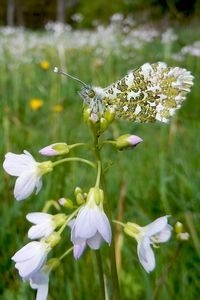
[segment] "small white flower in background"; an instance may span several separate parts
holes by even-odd
[[[45,147],[40,150],[39,151],[40,154],[47,156],[55,156],[63,154],[67,154],[69,151],[69,146],[65,143],[55,143],[50,145],[49,145]]]
[[[15,254],[12,258],[13,261],[15,261],[15,268],[19,270],[19,275],[25,280],[29,280],[34,274],[40,270],[45,263],[48,254],[51,249],[50,245],[47,243],[40,241],[32,241],[26,245],[18,251]]]
[[[178,37],[174,31],[173,28],[168,28],[163,34],[162,32],[161,41],[163,44],[167,44],[172,43],[178,39]]]
[[[163,243],[166,242],[170,239],[171,235],[172,227],[167,223],[168,221],[168,216],[164,216],[157,219],[153,222],[146,226],[142,227],[134,223],[129,222],[124,225],[124,232],[130,236],[135,238],[138,244],[137,245],[137,251],[140,263],[141,263],[144,268],[147,272],[151,272],[155,267],[155,259],[153,251],[151,247],[152,244],[155,248],[159,243]]]
[[[52,162],[48,161],[40,163],[36,162],[32,155],[28,151],[24,151],[24,154],[16,154],[9,152],[5,155],[5,159],[3,165],[4,170],[10,175],[18,177],[15,184],[14,191],[14,195],[17,200],[23,200],[30,196],[36,188],[36,194],[41,190],[42,184],[42,175],[48,172],[52,171],[53,167]]]
[[[181,241],[185,241],[189,240],[190,236],[190,234],[189,233],[184,231],[184,228],[182,223],[181,222],[177,222],[175,225],[175,228],[176,238]]]
[[[52,215],[47,213],[37,212],[33,212],[35,213],[30,213],[26,215],[27,220],[36,225],[31,226],[31,227],[28,232],[28,237],[31,239],[40,239],[40,238],[49,236],[56,228],[63,225],[66,219],[66,218],[65,214],[60,214]]]
[[[46,268],[45,270],[45,265],[41,270],[33,274],[34,275],[29,278],[30,285],[32,289],[37,289],[36,300],[46,300],[48,296],[49,282],[49,270]]]
[[[86,204],[81,207],[76,218],[72,220],[70,225],[71,229],[71,240],[74,245],[74,256],[77,260],[80,257],[87,243],[90,248],[95,250],[100,248],[102,241],[105,240],[109,245],[111,242],[111,229],[109,221],[106,215],[103,210],[103,191],[97,187],[91,188],[88,194]]]

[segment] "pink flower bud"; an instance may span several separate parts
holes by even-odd
[[[125,134],[121,136],[116,139],[116,145],[117,149],[121,150],[126,149],[132,148],[139,144],[139,143],[143,141],[140,137],[139,137],[135,135]]]
[[[39,151],[40,154],[47,156],[54,156],[68,153],[69,151],[69,146],[65,143],[56,143],[49,145],[45,147],[40,150]]]

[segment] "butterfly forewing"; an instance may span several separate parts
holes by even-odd
[[[138,69],[134,71],[132,71],[123,78],[104,89],[104,97],[102,98],[102,102],[105,106],[114,108],[117,117],[138,122],[153,122],[157,120],[164,122],[168,121],[170,117],[174,114],[176,110],[180,108],[182,103],[185,99],[186,95],[193,83],[193,77],[190,72],[184,69],[176,67],[169,67],[164,63],[161,62],[152,64],[146,63]]]

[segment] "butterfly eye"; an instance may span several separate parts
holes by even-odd
[[[88,92],[88,94],[89,98],[93,98],[95,95],[95,93],[91,88]]]

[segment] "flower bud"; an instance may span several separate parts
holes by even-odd
[[[102,117],[101,116],[100,123],[100,132],[103,133],[107,128],[109,124],[108,123],[106,119]]]
[[[94,188],[90,188],[87,198],[87,204],[92,206],[90,207],[93,207],[95,205],[101,206],[99,205],[103,204],[104,198],[104,194],[103,190],[98,187],[92,187]]]
[[[78,205],[80,205],[86,202],[85,201],[83,194],[79,193],[76,195],[76,201]]]
[[[106,110],[104,114],[104,117],[110,125],[111,122],[112,124],[113,119],[114,121],[115,115],[115,110],[113,108],[110,108],[106,109]]]
[[[38,174],[41,175],[43,175],[47,173],[52,171],[53,169],[53,165],[52,161],[44,161],[46,162],[37,163],[38,170]]]
[[[82,193],[82,189],[81,188],[77,186],[78,187],[76,187],[74,192],[75,196],[80,193]]]
[[[137,135],[124,134],[117,138],[115,142],[116,142],[115,144],[117,148],[118,149],[120,150],[133,148],[134,147],[139,144],[139,143],[143,141],[140,137],[136,136]]]
[[[52,221],[53,221],[56,228],[62,226],[66,220],[66,215],[62,213],[58,213],[60,214],[57,214],[52,217]]]
[[[84,203],[85,203],[85,197],[81,188],[80,187],[76,187],[74,192],[76,199],[77,204],[80,205]]]
[[[177,239],[181,241],[186,241],[188,240],[190,235],[189,234],[188,232],[182,232],[184,231],[183,224],[181,222],[177,222],[175,225],[175,231]]]
[[[66,208],[73,209],[71,208],[75,208],[74,207],[72,200],[67,198],[62,197],[62,199],[61,197],[58,201],[60,205]]]
[[[183,231],[183,224],[182,223],[178,221],[175,225],[175,233],[179,234],[180,233]]]
[[[61,239],[61,237],[59,233],[55,232],[52,233],[52,234],[45,239],[45,242],[49,244],[51,248],[52,248],[58,244]]]
[[[40,150],[39,151],[40,154],[47,156],[54,156],[63,154],[67,154],[69,151],[69,146],[65,143],[55,143],[50,145],[49,145],[45,147]]]

